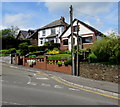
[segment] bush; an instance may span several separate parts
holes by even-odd
[[[120,63],[120,59],[119,61],[120,57],[120,38],[116,35],[112,34],[108,37],[105,37],[101,40],[96,41],[93,45],[92,48],[92,52],[96,55],[99,62],[106,62],[111,61],[115,63]]]
[[[11,54],[14,53],[16,53],[16,49],[14,48],[10,48],[9,51]]]
[[[62,53],[64,54],[71,54],[71,51],[67,50]]]
[[[31,55],[27,58],[35,58],[37,56],[35,55]]]
[[[64,63],[65,66],[72,65],[72,59],[70,59],[66,61]]]
[[[26,55],[28,52],[28,43],[26,42],[22,43],[19,45],[20,54],[22,55]]]
[[[52,55],[59,54],[59,51],[53,50],[51,51],[49,51],[45,54],[49,55]]]
[[[21,54],[20,50],[16,50],[16,54],[20,55]]]
[[[8,50],[0,50],[0,54],[10,54],[10,51]]]
[[[60,61],[57,62],[58,66],[62,66],[62,62]]]
[[[90,55],[89,53],[88,60],[90,63],[97,62],[97,56],[93,53],[91,53]]]

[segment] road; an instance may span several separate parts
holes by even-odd
[[[43,70],[37,70],[39,69],[32,70],[34,69],[30,68],[19,66],[2,63],[2,78],[0,75],[2,86],[2,101],[1,101],[3,105],[118,105],[118,100],[116,99],[110,98],[96,94],[88,92],[75,88],[66,85],[61,83],[62,82],[58,82],[57,77],[53,75],[55,73],[52,73],[52,75],[49,73],[45,74]]]

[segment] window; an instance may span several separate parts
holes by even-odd
[[[51,34],[55,34],[55,28],[51,28]]]
[[[88,37],[83,37],[82,40],[83,43],[92,43],[92,36]]]
[[[46,33],[44,29],[42,32],[42,36],[45,36],[45,32]]]
[[[40,44],[43,44],[43,41],[40,41]]]
[[[68,39],[64,39],[63,41],[63,45],[68,45]]]
[[[43,44],[43,38],[40,38],[40,44]]]
[[[73,26],[73,32],[77,32],[79,29],[79,25],[75,26]]]

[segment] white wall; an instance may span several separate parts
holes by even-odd
[[[43,45],[44,45],[44,42],[49,40],[47,39],[43,39],[43,44],[42,45],[40,43],[40,38],[45,38],[50,35],[51,35],[51,28],[47,29],[45,29],[46,33],[45,34],[47,35],[43,36],[42,35],[42,30],[38,32],[38,46],[42,46]],[[56,43],[56,39],[57,39],[57,43],[60,43],[60,41],[59,37],[62,33],[64,31],[64,27],[60,26],[61,27],[55,27],[55,34],[58,34],[58,38],[54,38],[54,43]]]
[[[86,37],[93,36],[94,32],[89,29],[80,23],[78,23],[79,27],[79,35],[80,35],[84,34],[85,35],[81,37]],[[64,33],[62,37],[67,37],[71,34],[71,27],[69,27],[69,29]],[[71,50],[71,38],[72,37],[68,38],[68,45],[70,52]],[[74,36],[75,40],[75,45],[77,45],[77,40],[76,36]],[[73,24],[73,26],[76,26],[77,25],[77,21],[76,20]],[[73,32],[76,34],[78,32]],[[63,39],[64,39],[65,38],[63,38]]]
[[[80,25],[79,30],[79,35],[84,34],[90,34],[95,33],[80,23],[78,23],[79,27]],[[71,27],[69,27],[69,28],[64,34],[62,37],[65,37],[70,35],[71,33]],[[77,24],[77,22],[76,20],[73,24],[73,26],[76,26]],[[74,33],[76,33],[75,31]]]

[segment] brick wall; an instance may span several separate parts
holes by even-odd
[[[63,40],[61,39],[60,45],[60,49],[64,51],[64,50],[68,50],[68,46],[63,45]]]
[[[51,60],[46,59],[46,57],[44,58],[27,58],[23,57],[23,65],[26,66],[40,69],[52,71],[64,73],[69,74],[71,74],[71,66],[67,65],[69,66],[63,66],[65,65],[59,66],[54,62],[59,61],[64,61],[67,59],[63,59]],[[27,62],[27,60],[35,60],[36,62],[36,63],[32,65],[34,66],[30,66]],[[49,61],[53,61],[53,63],[48,63]]]

